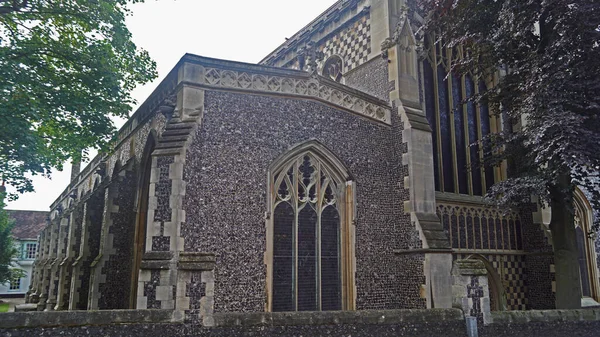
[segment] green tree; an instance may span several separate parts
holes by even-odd
[[[463,59],[452,60],[452,70],[460,74],[470,71],[484,78],[500,71],[499,83],[474,100],[486,100],[503,119],[504,131],[488,138],[487,161],[495,165],[507,161],[509,178],[495,185],[488,194],[488,199],[500,205],[515,207],[529,203],[531,196],[536,196],[543,205],[550,205],[552,209],[551,229],[553,242],[556,273],[556,304],[558,308],[579,308],[581,294],[572,198],[575,185],[584,185],[592,194],[592,203],[596,209],[600,209],[600,192],[598,179],[594,178],[600,170],[600,55],[600,2],[592,0],[423,0],[424,13],[428,13],[425,28],[430,33],[435,33],[438,42],[448,49],[462,45],[465,51]]]
[[[4,209],[4,200],[5,196],[4,187],[0,185],[0,285],[8,282],[14,278],[22,276],[22,272],[20,270],[16,270],[11,267],[11,261],[17,257],[18,252],[14,245],[12,235],[12,230],[14,226],[14,222],[10,220],[7,213]]]
[[[105,148],[116,131],[110,117],[128,117],[133,101],[130,92],[137,84],[145,83],[156,77],[156,67],[146,51],[138,49],[131,39],[131,35],[125,24],[125,17],[131,14],[127,6],[144,0],[0,0],[0,180],[16,187],[18,192],[33,191],[29,175],[48,175],[53,167],[62,169],[62,164],[70,158],[76,161],[90,148]]]

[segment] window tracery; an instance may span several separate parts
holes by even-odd
[[[348,293],[352,291],[351,282],[347,276],[350,266],[348,213],[349,201],[347,195],[351,191],[339,173],[320,156],[309,150],[289,159],[271,176],[272,241],[270,275],[271,300],[268,306],[271,311],[317,311],[350,309],[352,300]]]
[[[494,168],[489,166],[480,167],[487,146],[483,141],[488,134],[498,131],[496,116],[490,116],[489,106],[485,102],[475,103],[470,99],[487,90],[486,80],[473,74],[457,75],[451,69],[452,60],[456,61],[462,58],[464,52],[461,47],[450,49],[442,48],[440,43],[435,43],[435,37],[427,36],[425,40],[425,51],[422,63],[423,71],[423,90],[426,116],[433,131],[432,136],[434,156],[435,186],[436,191],[472,195],[483,195],[495,182]]]
[[[574,220],[578,253],[578,260],[580,272],[580,276],[582,297],[590,297],[599,300],[598,268],[597,268],[594,236],[591,232],[591,224],[593,220],[592,209],[583,193],[577,188],[574,194],[574,206],[575,211]]]

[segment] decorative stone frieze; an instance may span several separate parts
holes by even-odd
[[[250,70],[231,70],[206,67],[200,83],[211,87],[233,89],[299,96],[315,99],[326,102],[380,122],[391,124],[390,116],[391,110],[384,102],[380,102],[376,99],[366,99],[364,94],[357,92],[350,92],[347,87],[339,85],[334,82],[317,75],[310,76],[305,73],[293,73],[294,77],[290,76],[283,76],[272,73],[255,73]]]
[[[469,204],[457,202],[450,202],[445,200],[437,202],[437,213],[449,237],[453,249],[467,249],[471,250],[475,249],[494,250],[512,250],[522,251],[523,247],[522,226],[520,217],[518,213],[508,210],[504,211],[492,205],[478,204]]]

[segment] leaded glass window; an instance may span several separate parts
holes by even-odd
[[[597,258],[595,248],[595,235],[592,235],[593,211],[586,197],[581,190],[577,188],[574,193],[574,206],[575,212],[574,220],[578,253],[578,262],[579,266],[582,297],[591,297],[597,301],[600,300],[600,295]]]
[[[425,42],[428,51],[423,61],[423,85],[425,112],[432,130],[432,135],[434,158],[435,187],[437,191],[471,195],[482,195],[495,183],[494,168],[489,166],[481,167],[484,150],[489,148],[483,146],[483,139],[491,132],[498,131],[491,126],[497,124],[496,117],[490,115],[488,105],[483,101],[476,105],[471,98],[487,90],[484,80],[469,74],[465,75],[458,75],[451,71],[449,59],[460,59],[462,55],[461,47],[452,50],[441,48],[439,43],[433,44],[434,38],[426,37]]]
[[[21,287],[21,279],[20,277],[16,277],[12,279],[11,280],[9,286],[9,290],[19,290]]]
[[[343,309],[342,270],[342,222],[346,189],[346,182],[341,180],[339,175],[317,155],[309,151],[294,157],[281,167],[272,176],[273,235],[272,256],[272,311],[304,311],[339,310]]]
[[[27,243],[25,246],[25,254],[24,258],[27,259],[35,259],[37,250],[37,243]]]

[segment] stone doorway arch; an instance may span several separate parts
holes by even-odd
[[[487,273],[489,290],[490,306],[490,311],[503,311],[507,310],[507,301],[506,292],[503,284],[502,279],[493,266],[489,260],[482,255],[478,254],[471,254],[465,259],[474,259],[482,261],[486,269]]]

